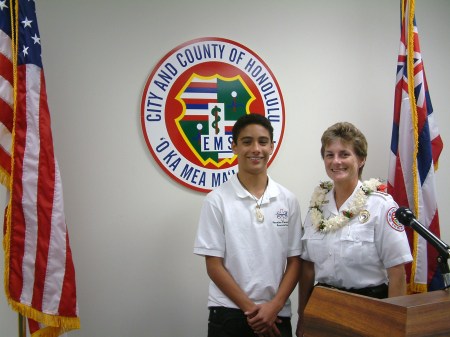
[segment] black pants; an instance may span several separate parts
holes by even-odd
[[[208,337],[257,337],[257,336],[250,327],[247,322],[247,318],[240,309],[221,307],[210,307],[208,327]],[[292,330],[290,317],[277,317],[283,321],[277,325],[282,337],[292,337]]]
[[[317,283],[318,286],[328,287],[357,294],[380,299],[388,298],[388,285],[384,284],[382,284],[378,286],[365,288],[357,289],[352,288],[350,289],[339,288],[335,287],[322,283]]]

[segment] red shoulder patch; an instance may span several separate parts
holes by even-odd
[[[395,215],[395,213],[398,208],[397,207],[393,207],[389,209],[386,215],[387,221],[391,228],[392,228],[397,231],[401,232],[405,230],[404,226],[398,221]]]

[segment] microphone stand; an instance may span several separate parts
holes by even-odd
[[[444,290],[450,288],[450,268],[448,262],[450,255],[450,246],[448,245],[440,239],[436,237],[433,233],[430,232],[430,235],[426,237],[427,241],[436,249],[439,254],[437,260],[438,266],[443,278],[444,284]],[[422,235],[423,230],[421,225],[417,221],[417,224],[414,224],[414,229]]]
[[[442,275],[444,282],[444,290],[449,288],[450,286],[450,270],[448,262],[448,257],[449,255],[447,253],[447,259],[441,254],[442,255],[439,255],[437,259],[438,265]]]
[[[425,227],[418,221],[416,219],[412,211],[405,207],[399,207],[395,213],[396,218],[404,225],[410,227],[419,234],[429,243],[436,249],[439,254],[437,260],[438,265],[444,280],[444,289],[450,288],[450,268],[447,261],[450,256],[450,246],[448,245],[439,238]]]

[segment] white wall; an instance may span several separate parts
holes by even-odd
[[[37,9],[55,146],[63,180],[66,214],[75,264],[82,329],[68,335],[83,337],[106,336],[197,337],[206,336],[207,314],[206,304],[208,280],[202,259],[191,254],[200,206],[204,195],[173,182],[156,164],[146,146],[140,123],[140,103],[143,86],[156,63],[175,46],[194,38],[211,36],[231,39],[250,48],[268,64],[278,81],[284,96],[287,122],[282,146],[270,169],[271,176],[295,192],[305,214],[312,189],[319,180],[326,178],[319,155],[320,137],[325,128],[337,121],[350,120],[362,129],[369,141],[369,157],[363,177],[387,177],[397,55],[399,43],[399,1],[391,0],[290,0],[235,0],[223,1],[201,0],[139,0],[120,1],[114,0],[38,0]],[[430,93],[444,145],[450,144],[450,107],[448,101],[450,86],[450,39],[450,0],[416,0],[416,14]],[[450,243],[449,175],[450,159],[445,146],[436,179],[443,240]],[[17,315],[8,308],[3,291],[0,296],[0,336],[17,336]]]

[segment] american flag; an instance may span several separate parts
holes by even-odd
[[[38,28],[34,1],[26,0],[0,0],[0,176],[9,193],[9,203],[5,212],[4,237],[5,263],[5,291],[8,302],[15,311],[28,318],[30,334],[38,332],[39,336],[56,336],[80,326],[76,294],[75,273],[65,219],[60,172],[54,153],[50,119],[41,56],[41,42]]]
[[[400,206],[404,206],[410,208],[420,222],[437,236],[440,236],[438,209],[435,190],[435,172],[443,144],[437,126],[430,99],[419,43],[419,39],[414,10],[414,0],[401,0],[401,38],[398,59],[395,93],[394,111],[388,181],[388,191]],[[431,281],[437,269],[437,251],[415,232],[410,228],[406,228],[414,259],[407,273],[410,292],[426,292]]]

